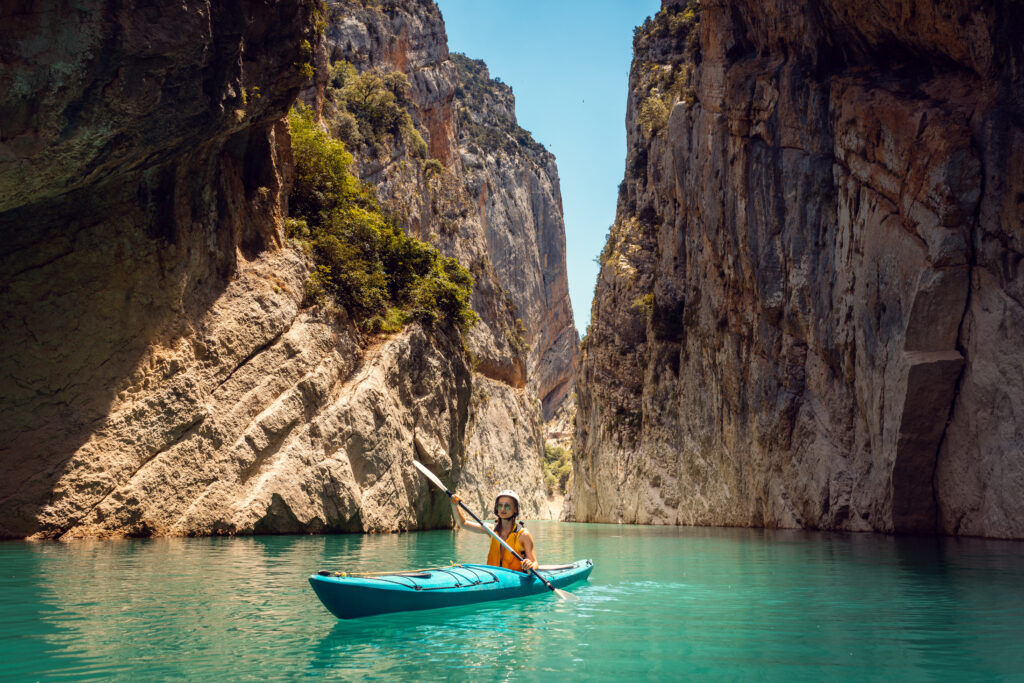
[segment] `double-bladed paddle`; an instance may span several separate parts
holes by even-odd
[[[458,505],[467,513],[488,533],[522,563],[523,558],[480,519],[476,514],[460,501]],[[455,494],[445,486],[439,478],[414,458],[413,463],[420,472],[441,489],[451,498]],[[579,601],[578,597],[557,588],[531,568],[529,571],[550,590],[561,599],[569,599]]]

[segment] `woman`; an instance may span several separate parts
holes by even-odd
[[[517,521],[520,504],[519,498],[515,491],[506,490],[499,492],[494,505],[494,513],[497,518],[493,531],[524,559],[522,563],[492,537],[487,559],[487,565],[503,567],[523,572],[536,568],[537,563],[532,536],[522,523]],[[451,500],[459,525],[470,531],[489,535],[487,530],[475,521],[467,519],[459,506],[460,498],[456,495],[452,495]]]

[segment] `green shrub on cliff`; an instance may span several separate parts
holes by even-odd
[[[338,60],[330,65],[327,92],[327,117],[332,133],[352,147],[364,145],[389,151],[399,142],[403,142],[415,158],[427,158],[428,150],[425,141],[413,124],[409,110],[411,103],[409,96],[411,87],[405,74],[398,71],[367,71],[360,74],[352,64]]]
[[[689,54],[698,48],[697,34],[701,12],[701,0],[688,0],[685,5],[675,5],[659,10],[653,18],[649,17],[640,25],[634,28],[634,48],[647,48],[652,42],[669,40],[674,42],[676,47],[683,47]]]
[[[631,308],[637,311],[645,318],[650,316],[654,308],[654,293],[647,293],[649,294],[639,296],[634,299],[631,305]]]
[[[565,493],[568,479],[572,471],[571,452],[559,447],[545,445],[545,452],[542,465],[545,486],[549,495],[554,492]]]
[[[666,126],[670,113],[676,102],[682,101],[689,107],[696,103],[696,93],[693,83],[694,68],[701,60],[699,29],[701,10],[701,0],[690,0],[685,4],[663,9],[635,29],[634,36],[634,47],[638,55],[651,54],[649,50],[657,44],[653,53],[674,55],[665,63],[660,56],[655,62],[640,62],[637,86],[639,90],[647,93],[639,106],[637,120],[645,135],[650,138],[655,135]]]
[[[642,101],[637,119],[646,136],[651,136],[666,127],[670,112],[670,98],[666,98],[656,90],[652,90],[648,97]]]
[[[471,59],[460,53],[451,53],[450,58],[456,69],[459,85],[455,90],[460,132],[469,138],[470,147],[474,152],[503,150],[510,154],[523,151],[537,155],[548,155],[546,148],[534,139],[529,131],[522,128],[514,121],[496,114],[500,107],[494,107],[494,101],[503,90],[510,90],[498,78],[490,79],[484,61]]]
[[[349,169],[353,160],[344,143],[323,132],[309,108],[300,106],[289,112],[296,177],[289,201],[293,216],[286,222],[290,237],[304,244],[317,266],[306,285],[306,296],[314,301],[330,297],[370,331],[395,331],[408,319],[434,320],[440,317],[465,329],[478,319],[468,304],[473,284],[471,274],[454,259],[443,256],[431,245],[410,237],[384,217],[373,190],[358,181]]]

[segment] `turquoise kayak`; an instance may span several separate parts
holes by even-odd
[[[313,589],[326,608],[338,618],[349,619],[393,612],[432,609],[520,597],[549,592],[548,588],[532,574],[486,565],[462,564],[449,567],[385,574],[346,574],[323,571],[308,578]],[[593,568],[592,561],[588,559],[564,565],[538,567],[537,571],[557,589],[588,578]]]

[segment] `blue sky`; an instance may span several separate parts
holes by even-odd
[[[623,176],[625,156],[625,110],[628,74],[632,56],[632,29],[660,9],[660,0],[436,0],[445,21],[450,50],[487,62],[491,75],[511,86],[515,94],[518,122],[556,156],[561,186],[566,229],[568,279],[575,321],[581,335],[586,331],[598,268],[594,261],[604,246],[605,235],[614,219],[618,186]]]

